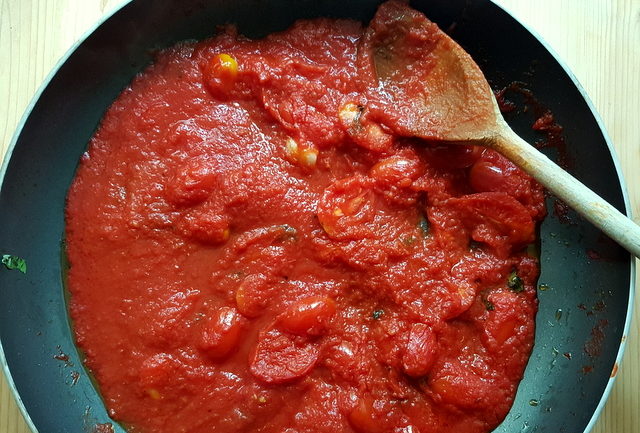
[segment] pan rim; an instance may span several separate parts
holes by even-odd
[[[620,161],[603,120],[583,86],[560,55],[553,48],[539,33],[517,18],[511,10],[493,0],[488,1],[506,13],[536,39],[554,59],[570,79],[586,103],[601,132],[613,162],[624,204],[624,213],[627,217],[632,218],[632,210],[627,185],[621,167]],[[0,168],[0,192],[2,191],[5,175],[15,147],[27,121],[42,94],[60,69],[82,44],[102,25],[134,0],[121,0],[113,9],[100,17],[76,40],[58,60],[46,76],[32,97],[20,119],[9,143]],[[622,340],[619,346],[614,365],[621,366],[633,317],[636,279],[636,262],[634,256],[629,254],[630,271],[629,284],[629,295]],[[24,404],[15,384],[7,362],[3,346],[0,339],[0,364],[15,401],[29,429],[34,433],[39,433]],[[618,375],[609,378],[598,403],[583,433],[591,432],[602,412],[610,395]]]

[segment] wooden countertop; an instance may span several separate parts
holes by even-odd
[[[569,66],[587,91],[603,119],[617,151],[628,186],[636,222],[640,220],[640,0],[495,0],[545,39]],[[0,0],[0,157],[4,154],[17,124],[31,98],[52,67],[71,45],[104,14],[116,7],[122,0]],[[640,433],[640,324],[636,317],[632,325],[625,356],[614,389],[593,433]],[[6,384],[4,376],[0,374],[0,433],[29,433]],[[640,306],[640,296],[636,296],[636,312]]]

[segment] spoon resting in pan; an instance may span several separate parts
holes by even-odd
[[[468,53],[434,24],[418,13],[413,14],[399,1],[388,3],[379,9],[377,18],[366,32],[364,42],[370,54],[370,67],[377,80],[377,97],[398,106],[398,117],[392,120],[393,128],[403,135],[432,141],[483,146],[498,151],[534,178],[559,198],[634,255],[640,258],[640,227],[516,134],[503,118],[493,93],[481,70]]]

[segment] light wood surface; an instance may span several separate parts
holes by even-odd
[[[627,182],[636,222],[640,220],[640,0],[495,0],[543,37],[569,66],[587,91],[603,119],[617,151]],[[103,15],[119,5],[122,0],[0,0],[0,156],[4,154],[19,120],[32,97],[51,68],[72,44]],[[625,356],[614,389],[593,433],[640,433],[640,356],[639,321],[634,319]],[[4,376],[0,374],[0,433],[29,433],[6,384]],[[636,299],[636,311],[640,306],[640,295]]]

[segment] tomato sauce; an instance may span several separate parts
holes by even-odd
[[[427,143],[405,136],[394,126],[403,115],[396,105],[376,99],[375,116],[369,116],[367,102],[376,85],[370,74],[359,74],[368,60],[364,26],[354,21],[319,19],[297,22],[289,30],[251,41],[229,27],[213,39],[179,44],[160,53],[154,63],[132,81],[107,112],[83,157],[68,196],[66,237],[69,262],[70,311],[77,340],[113,418],[137,432],[391,433],[488,432],[508,413],[533,344],[538,262],[526,249],[535,239],[535,225],[545,214],[541,187],[498,153],[478,148]],[[394,8],[425,21],[424,16],[397,1],[382,5],[382,13]],[[385,27],[377,14],[374,29]]]

